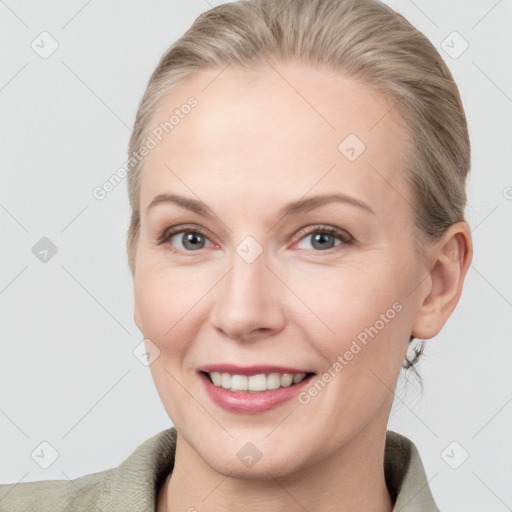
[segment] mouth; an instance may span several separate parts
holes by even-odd
[[[261,373],[253,375],[233,374],[232,373],[215,371],[213,372],[205,372],[200,372],[216,387],[225,389],[234,392],[241,392],[258,393],[281,388],[286,388],[300,383],[307,378],[315,374],[309,372],[291,373],[284,373],[276,372],[266,373]]]
[[[230,365],[209,365],[199,369],[198,374],[210,399],[218,406],[231,413],[256,414],[267,412],[292,399],[308,384],[315,373],[302,369],[271,366],[263,366],[241,367]]]

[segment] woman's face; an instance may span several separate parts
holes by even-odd
[[[135,290],[135,320],[145,339],[152,363],[150,367],[159,395],[184,445],[217,472],[245,478],[285,475],[343,453],[343,449],[365,436],[366,441],[384,436],[396,382],[414,325],[427,268],[414,250],[413,199],[405,178],[406,127],[390,103],[361,84],[327,70],[289,63],[248,72],[229,67],[196,74],[174,89],[150,126],[156,146],[147,155],[141,187],[141,228],[136,257]],[[183,108],[192,95],[193,108]]]

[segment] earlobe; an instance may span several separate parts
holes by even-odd
[[[430,273],[423,286],[419,287],[418,308],[411,334],[416,338],[423,339],[428,339],[436,336],[445,324],[458,303],[462,290],[464,280],[472,260],[472,246],[471,233],[468,224],[462,221],[450,226],[441,240],[432,248],[430,260],[431,264]]]

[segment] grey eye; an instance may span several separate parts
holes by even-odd
[[[304,249],[313,249],[322,251],[323,250],[328,250],[340,244],[342,241],[339,237],[319,230],[310,233],[303,237],[299,243],[299,248]],[[311,246],[309,247],[301,246],[304,240],[308,240]]]
[[[198,233],[189,231],[183,231],[172,236],[170,240],[172,245],[176,245],[179,249],[183,249],[187,251],[193,251],[198,250],[204,248],[207,240],[204,236]],[[178,240],[182,245],[182,247],[179,247]]]

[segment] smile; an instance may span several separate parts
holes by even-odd
[[[299,373],[295,374],[289,373],[277,373],[275,372],[267,374],[262,373],[250,376],[246,375],[234,374],[223,372],[206,372],[212,382],[216,387],[220,387],[233,392],[249,391],[250,392],[262,392],[291,386],[291,385],[300,383],[306,377],[306,373]]]
[[[267,412],[291,400],[299,394],[315,374],[304,369],[267,365],[243,366],[225,364],[205,365],[197,370],[207,395],[215,405],[231,413],[246,414],[259,414]]]

